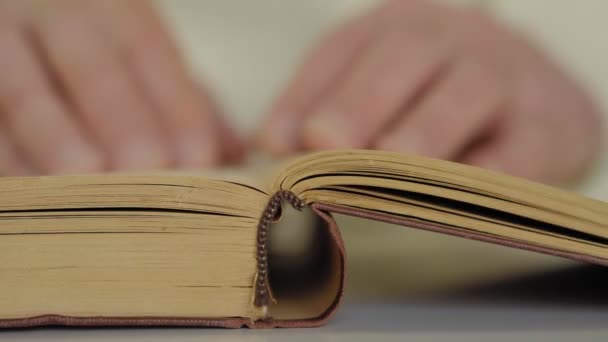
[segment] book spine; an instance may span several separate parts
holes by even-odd
[[[269,241],[268,237],[270,225],[276,218],[280,211],[282,202],[289,202],[296,210],[301,210],[305,207],[305,203],[292,192],[286,190],[282,190],[277,192],[273,195],[268,203],[258,224],[257,237],[257,275],[255,281],[255,290],[254,305],[259,308],[267,308],[270,303],[270,287],[268,281],[268,261]]]

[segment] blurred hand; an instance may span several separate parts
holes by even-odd
[[[396,0],[387,3],[368,15],[354,20],[322,41],[305,62],[267,118],[260,137],[262,145],[276,154],[285,154],[304,149],[313,150],[335,148],[374,148],[413,153],[431,157],[459,161],[545,182],[563,181],[579,173],[595,155],[600,144],[601,126],[597,110],[580,88],[564,75],[541,54],[520,37],[502,27],[483,14],[470,9],[456,9],[424,1],[405,1]]]
[[[149,1],[93,0],[0,0],[0,171],[1,175],[48,174],[176,167],[190,168],[207,166],[239,157],[240,147],[235,137],[220,121],[217,109],[189,76],[176,48]]]

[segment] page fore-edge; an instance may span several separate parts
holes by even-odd
[[[317,317],[306,319],[289,320],[273,319],[271,315],[264,319],[254,320],[244,317],[211,318],[197,317],[177,317],[145,316],[123,317],[97,316],[71,316],[51,314],[20,318],[0,319],[0,329],[28,328],[46,326],[99,327],[206,327],[237,328],[246,327],[250,328],[299,327],[316,327],[325,324],[334,314],[343,296],[344,283],[346,270],[344,245],[336,223],[331,214],[322,210],[315,204],[310,204],[311,209],[325,222],[325,226],[339,255],[339,278],[338,291],[333,301],[324,313]],[[270,199],[259,221],[257,242],[258,250],[256,256],[258,271],[253,289],[264,288],[268,295],[267,273],[260,285],[260,260],[264,269],[267,269],[267,259],[260,258],[261,254],[267,258],[266,246],[259,241],[266,243],[265,237],[260,239],[262,231],[266,232],[270,223],[279,211],[283,201],[286,201],[300,211],[305,204],[291,192],[282,190],[274,194]],[[259,292],[257,291],[253,301],[259,305],[267,305],[269,297],[257,299]]]

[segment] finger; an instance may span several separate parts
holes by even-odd
[[[502,128],[482,145],[478,146],[467,153],[462,160],[465,163],[477,166],[495,171],[538,181],[544,181],[554,178],[549,176],[548,164],[551,164],[549,158],[553,147],[547,145],[545,133],[537,128],[525,127],[523,126],[518,128]]]
[[[44,76],[45,71],[17,27],[0,28],[0,50],[2,54],[0,58],[0,112],[3,118],[0,122],[6,126],[5,134],[9,134],[30,163],[41,173],[77,173],[101,171],[103,167],[103,155],[85,136],[76,122],[71,118],[62,102],[52,90],[48,79]],[[15,161],[8,164],[21,164]],[[11,160],[16,158],[6,157]]]
[[[122,62],[112,41],[95,27],[95,20],[84,2],[80,3],[69,3],[74,6],[55,6],[33,27],[48,56],[51,66],[65,90],[66,96],[74,106],[81,120],[103,146],[109,157],[109,164],[112,169],[138,169],[161,168],[170,165],[169,152],[166,139],[161,129],[160,123],[156,121],[151,108],[146,104],[141,93],[131,76],[131,72]]]
[[[186,69],[184,62],[163,24],[149,1],[103,1],[96,4],[102,7],[99,13],[112,32],[121,45],[121,49],[129,66],[133,69],[138,82],[149,100],[158,111],[160,120],[166,128],[173,145],[177,166],[190,168],[214,165],[220,161],[222,149],[219,143],[219,131],[213,116],[219,115],[207,96],[202,96],[198,85],[194,82]]]
[[[479,63],[467,60],[460,63],[456,63],[447,69],[440,79],[430,87],[427,94],[410,113],[404,115],[378,139],[375,145],[378,149],[412,153],[440,159],[452,159],[458,156],[462,149],[477,138],[499,115],[501,107],[509,96],[509,92],[503,80],[496,71]]]
[[[314,149],[343,148],[359,148],[368,147],[372,140],[397,112],[412,101],[420,90],[438,73],[447,55],[442,44],[414,34],[403,34],[399,31],[392,31],[382,36],[377,43],[369,47],[368,51],[353,67],[351,74],[339,85],[337,90],[318,106],[304,124],[301,136],[304,147]]]
[[[26,176],[34,174],[34,170],[29,166],[27,162],[22,159],[13,143],[3,128],[0,128],[0,176]]]
[[[245,144],[234,129],[229,123],[224,110],[222,110],[218,103],[210,96],[210,92],[205,89],[199,82],[197,86],[199,97],[205,101],[209,106],[211,108],[210,113],[212,113],[213,125],[216,129],[217,133],[217,144],[220,150],[220,162],[230,164],[241,161],[245,153]]]
[[[258,138],[260,144],[271,152],[278,155],[286,154],[298,148],[297,134],[305,115],[344,74],[349,68],[359,52],[364,48],[371,37],[375,24],[373,14],[368,16],[356,19],[323,40],[300,67],[294,78],[280,97],[266,118],[261,128]]]
[[[228,121],[226,113],[214,99],[210,96],[210,92],[203,87],[200,83],[197,83],[199,97],[205,101],[211,109],[213,124],[217,132],[216,136],[217,136],[216,142],[219,147],[221,157],[220,162],[229,164],[241,161],[245,153],[245,143],[237,133],[233,126]]]
[[[601,134],[601,122],[598,122],[599,115],[582,115],[568,119],[561,115],[562,109],[555,108],[550,117],[536,115],[536,113],[518,113],[521,115],[508,115],[491,133],[489,138],[481,144],[467,152],[463,157],[462,162],[499,172],[546,183],[561,183],[572,180],[583,171],[583,167],[589,164],[597,153]]]
[[[239,137],[236,131],[227,123],[224,115],[219,115],[216,117],[219,136],[219,141],[222,151],[222,163],[235,164],[242,160],[245,154],[245,145]]]

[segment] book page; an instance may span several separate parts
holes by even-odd
[[[507,239],[516,244],[520,243],[529,244],[608,259],[608,204],[556,188],[457,163],[380,151],[346,150],[324,152],[303,157],[293,162],[285,168],[282,175],[275,183],[275,188],[290,190],[308,203],[320,203],[351,208],[356,213],[367,211],[398,219],[406,218],[441,226],[449,231],[463,235],[485,236],[489,239]]]

